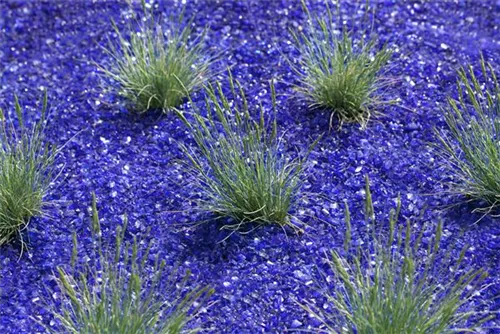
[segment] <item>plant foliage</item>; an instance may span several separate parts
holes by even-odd
[[[441,248],[442,223],[437,224],[432,237],[424,236],[425,226],[415,235],[410,219],[403,225],[397,226],[401,203],[398,197],[396,209],[391,210],[387,234],[377,233],[375,214],[367,178],[365,212],[368,229],[368,248],[355,247],[351,245],[351,220],[347,202],[345,211],[346,231],[344,252],[332,251],[328,263],[334,278],[327,284],[320,284],[319,292],[325,297],[328,307],[318,307],[310,303],[302,306],[323,323],[322,332],[329,333],[392,334],[437,334],[461,332],[474,332],[479,326],[490,318],[492,314],[476,312],[473,299],[476,294],[482,291],[482,285],[487,275],[483,269],[468,269],[462,265],[468,246],[464,247],[454,260],[451,251],[443,252]]]
[[[483,201],[487,206],[477,209],[480,211],[489,212],[500,205],[500,88],[493,67],[481,57],[481,73],[485,83],[481,83],[470,64],[467,68],[460,68],[458,72],[459,79],[457,84],[458,94],[458,99],[448,98],[448,107],[445,111],[445,119],[449,129],[449,133],[437,132],[440,143],[439,151],[445,162],[445,168],[454,178],[449,184],[449,191],[454,194],[461,195],[472,201]]]
[[[144,20],[137,20],[139,27],[137,32],[129,23],[127,28],[120,30],[113,21],[113,26],[118,38],[118,43],[109,40],[106,50],[107,54],[111,57],[113,62],[111,66],[100,64],[99,68],[104,75],[119,84],[119,93],[132,103],[137,112],[142,113],[152,110],[160,110],[167,111],[180,105],[188,93],[200,88],[211,75],[209,67],[214,59],[204,54],[205,46],[204,41],[206,30],[200,34],[193,35],[192,20],[183,24],[184,17],[183,12],[166,28],[162,27],[161,22],[155,18],[153,13],[147,10],[143,0]],[[114,90],[114,84],[110,87]]]
[[[44,132],[46,124],[47,104],[47,94],[45,91],[40,119],[31,126],[25,126],[23,111],[16,96],[15,99],[15,113],[17,120],[12,119],[0,108],[0,246],[15,236],[19,236],[23,240],[21,233],[28,225],[31,217],[43,215],[45,206],[49,203],[43,200],[51,183],[55,178],[53,165],[59,150],[50,146],[45,139]]]
[[[229,85],[233,100],[229,99],[219,82],[214,85],[209,84],[206,90],[207,94],[206,103],[207,117],[202,116],[200,110],[195,110],[193,122],[187,123],[197,146],[197,150],[191,150],[183,144],[182,146],[190,163],[190,169],[195,187],[201,191],[201,197],[198,201],[199,209],[215,213],[220,216],[233,218],[236,222],[224,227],[237,230],[248,223],[276,223],[282,225],[290,225],[290,211],[295,203],[302,179],[303,165],[308,153],[302,158],[288,159],[280,150],[280,141],[277,137],[277,125],[275,115],[271,120],[266,114],[265,108],[261,105],[257,106],[254,114],[239,82],[234,80],[229,72]],[[271,91],[274,114],[276,111],[276,99],[274,86],[271,82]]]
[[[96,256],[94,260],[85,264],[83,268],[78,269],[77,236],[73,235],[73,251],[71,271],[58,267],[57,285],[61,293],[61,304],[47,306],[59,321],[63,333],[96,334],[114,333],[155,334],[161,333],[169,334],[198,332],[185,326],[195,317],[206,300],[214,291],[208,288],[187,288],[189,273],[179,282],[164,284],[165,272],[165,262],[156,257],[154,265],[148,266],[151,242],[143,248],[134,236],[133,243],[124,241],[127,224],[126,217],[123,226],[116,229],[115,250],[107,249],[103,245],[95,195],[93,195],[92,206],[92,230],[96,248]],[[53,329],[47,328],[53,333]]]
[[[361,39],[355,40],[352,34],[344,24],[340,35],[329,4],[326,1],[326,15],[312,15],[304,0],[302,3],[309,22],[303,31],[292,32],[294,44],[299,54],[298,64],[290,62],[295,73],[299,76],[300,80],[296,88],[313,106],[331,110],[330,127],[334,114],[339,120],[341,125],[346,122],[358,122],[364,127],[380,105],[394,102],[381,98],[382,91],[390,84],[390,80],[381,74],[382,69],[390,59],[392,53],[384,46],[377,51],[377,42],[372,33],[372,38],[366,37],[363,30]],[[338,22],[342,24],[340,16]],[[340,13],[338,6],[336,11]]]

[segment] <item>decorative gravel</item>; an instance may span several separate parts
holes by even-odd
[[[399,103],[381,110],[386,115],[372,121],[365,132],[355,124],[329,130],[329,113],[311,109],[293,93],[292,86],[296,79],[283,55],[293,56],[289,30],[304,27],[305,19],[299,1],[188,1],[186,15],[196,15],[195,24],[201,29],[206,25],[210,26],[207,42],[212,51],[224,53],[215,71],[232,66],[234,76],[241,81],[250,99],[271,108],[268,80],[275,78],[279,104],[278,122],[284,139],[284,147],[292,155],[302,152],[312,140],[324,134],[308,161],[307,180],[302,191],[308,195],[293,213],[309,225],[302,236],[275,226],[261,227],[247,234],[221,232],[219,221],[187,229],[186,224],[208,218],[188,211],[195,204],[188,199],[199,192],[189,186],[189,179],[178,160],[183,158],[178,141],[192,143],[182,122],[173,115],[150,114],[142,117],[130,114],[121,100],[102,90],[93,61],[108,62],[102,48],[112,31],[111,18],[123,27],[131,16],[126,4],[113,1],[18,1],[2,0],[0,8],[0,107],[13,111],[13,93],[18,94],[31,119],[41,102],[44,88],[48,88],[51,114],[48,136],[53,142],[66,145],[58,163],[63,172],[47,196],[57,204],[48,210],[49,217],[33,219],[25,235],[31,248],[21,255],[19,242],[0,248],[0,333],[35,333],[44,331],[37,321],[51,326],[53,319],[43,309],[42,301],[59,296],[49,294],[46,288],[54,287],[53,272],[57,265],[70,263],[71,233],[77,231],[82,253],[91,245],[89,215],[91,191],[96,191],[104,235],[111,240],[113,230],[126,213],[130,221],[130,232],[155,239],[153,253],[159,252],[168,263],[193,272],[193,283],[209,284],[216,289],[212,304],[198,319],[211,333],[281,333],[315,328],[318,323],[299,307],[297,301],[318,300],[311,286],[317,265],[321,266],[326,250],[343,246],[343,201],[348,200],[353,214],[353,239],[361,244],[364,175],[369,174],[377,216],[385,218],[400,192],[404,217],[418,216],[426,208],[423,220],[415,219],[416,225],[441,219],[445,222],[444,243],[471,244],[465,260],[467,266],[484,266],[489,270],[492,286],[480,295],[477,302],[487,300],[500,293],[499,218],[470,213],[473,205],[446,206],[458,200],[442,195],[444,176],[439,166],[442,162],[433,151],[434,127],[445,128],[441,108],[446,104],[446,96],[455,94],[456,68],[463,63],[478,64],[481,50],[500,75],[500,1],[442,2],[376,1],[375,29],[380,38],[395,50],[389,72],[397,81],[390,93]],[[362,15],[354,5],[344,3],[344,20],[357,23]],[[165,18],[181,7],[178,2],[160,5]],[[311,10],[324,10],[323,2],[311,4]],[[203,97],[201,93],[194,95],[194,102],[201,102]],[[500,317],[487,325],[500,327]],[[491,301],[490,307],[497,310],[500,303]]]

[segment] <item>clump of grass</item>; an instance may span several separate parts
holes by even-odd
[[[377,41],[375,37],[370,38],[364,37],[365,31],[361,33],[363,37],[358,40],[354,39],[351,32],[343,25],[340,35],[328,2],[326,2],[326,15],[320,16],[311,14],[304,0],[302,4],[308,18],[308,23],[304,30],[299,32],[292,32],[293,40],[300,57],[297,64],[290,62],[294,71],[298,74],[300,81],[295,89],[314,107],[324,108],[333,111],[329,121],[331,127],[334,116],[338,117],[340,124],[351,122],[360,123],[364,128],[379,106],[394,102],[381,98],[381,92],[391,83],[386,77],[381,75],[381,71],[391,57],[392,52],[384,46],[377,50]],[[342,24],[340,16],[338,22]],[[336,11],[340,13],[338,6]]]
[[[424,226],[417,234],[413,233],[410,219],[398,228],[397,223],[401,205],[399,198],[395,209],[391,210],[387,234],[377,233],[375,215],[367,178],[365,211],[368,228],[367,236],[369,240],[368,248],[355,247],[351,246],[351,230],[349,209],[346,202],[345,219],[347,227],[343,252],[332,251],[328,263],[334,278],[327,284],[322,284],[318,291],[325,297],[328,307],[318,307],[310,303],[302,306],[311,314],[322,322],[322,332],[329,333],[418,334],[468,332],[474,332],[485,322],[490,319],[492,314],[476,311],[472,298],[483,290],[483,283],[488,274],[482,269],[468,269],[462,264],[468,246],[463,248],[457,258],[453,259],[451,250],[444,253],[441,249],[442,223],[438,224],[431,238],[424,237]]]
[[[478,208],[478,210],[487,213],[500,206],[500,88],[493,67],[481,57],[481,72],[485,83],[481,83],[474,73],[472,66],[458,69],[458,99],[448,98],[448,107],[445,111],[445,119],[450,131],[446,133],[437,133],[440,143],[440,152],[445,162],[445,169],[455,178],[449,184],[449,192],[456,195],[463,195],[471,201],[482,201],[487,204],[485,208]]]
[[[240,83],[234,80],[229,72],[229,83],[232,100],[225,94],[219,81],[214,85],[209,84],[207,88],[206,106],[207,116],[203,117],[199,110],[194,110],[194,122],[187,122],[197,146],[197,150],[191,150],[184,145],[181,145],[190,163],[190,169],[195,188],[201,190],[201,197],[198,201],[198,209],[214,213],[220,216],[233,218],[236,222],[225,226],[225,228],[241,231],[244,224],[256,222],[260,224],[271,223],[290,225],[290,211],[295,203],[302,179],[303,164],[314,144],[303,157],[288,159],[280,150],[280,141],[277,137],[277,125],[275,115],[271,118],[266,115],[265,109],[261,104],[251,111]],[[270,86],[274,113],[276,113],[276,95],[272,81]]]
[[[119,39],[118,43],[109,41],[106,51],[113,61],[112,66],[98,65],[103,74],[119,84],[119,93],[133,104],[136,111],[142,113],[152,110],[159,110],[168,111],[180,105],[188,92],[192,92],[200,88],[211,75],[209,67],[214,59],[204,54],[205,45],[204,41],[206,30],[202,33],[197,35],[193,35],[192,20],[183,25],[183,13],[166,28],[162,27],[160,22],[156,20],[153,13],[148,11],[143,0],[144,18],[139,24],[138,32],[130,25],[122,32],[113,21],[113,27]]]
[[[66,333],[98,334],[111,333],[132,333],[136,334],[159,333],[169,334],[184,333],[193,333],[197,331],[186,326],[195,317],[206,300],[213,293],[213,289],[195,287],[186,292],[189,272],[182,281],[170,286],[164,284],[162,278],[165,278],[165,262],[156,257],[154,265],[148,266],[150,243],[145,247],[134,237],[132,244],[124,241],[127,224],[126,217],[123,226],[116,229],[115,250],[107,249],[103,245],[95,195],[92,196],[92,230],[96,246],[96,256],[94,260],[85,264],[83,269],[78,270],[77,261],[78,254],[76,234],[73,234],[73,253],[71,261],[71,273],[59,266],[58,270],[57,283],[61,293],[61,305],[48,304],[48,308],[60,322],[60,329]],[[170,299],[165,299],[164,294],[170,294]],[[175,274],[171,274],[170,279],[174,278]],[[48,331],[55,332],[50,327]]]
[[[30,127],[25,126],[22,109],[16,96],[15,99],[15,113],[17,117],[17,122],[8,117],[7,113],[0,109],[0,245],[7,243],[14,237],[18,236],[23,244],[22,231],[26,229],[32,217],[43,215],[45,206],[49,203],[44,201],[50,182],[55,179],[53,164],[58,153],[57,149],[49,145],[45,140],[44,131],[46,125],[47,95],[45,91],[40,119]]]

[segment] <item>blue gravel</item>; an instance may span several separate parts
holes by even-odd
[[[198,191],[190,188],[187,176],[177,161],[183,157],[176,142],[190,140],[183,124],[173,115],[152,114],[140,117],[128,113],[122,102],[111,94],[103,93],[93,61],[108,61],[101,47],[112,30],[110,18],[122,25],[131,17],[126,5],[111,1],[50,1],[0,1],[0,107],[12,111],[13,93],[18,94],[30,119],[40,105],[43,89],[48,88],[52,122],[47,135],[54,143],[67,144],[58,163],[63,172],[48,196],[57,205],[49,209],[49,217],[33,219],[26,234],[31,250],[21,255],[17,243],[0,248],[0,333],[32,333],[43,332],[38,322],[51,326],[54,320],[43,309],[41,300],[54,297],[45,290],[54,286],[52,275],[56,265],[69,263],[72,231],[77,231],[82,250],[90,244],[89,209],[91,191],[96,191],[105,236],[109,238],[124,213],[130,217],[130,233],[144,233],[149,226],[155,242],[153,247],[167,262],[192,271],[196,284],[209,284],[215,288],[214,305],[203,312],[199,319],[212,333],[280,333],[314,328],[319,324],[300,308],[296,301],[315,300],[310,284],[313,279],[315,266],[321,263],[326,250],[341,246],[343,241],[343,200],[351,203],[355,241],[361,242],[364,175],[369,175],[378,216],[384,218],[400,192],[403,202],[403,217],[417,216],[426,207],[425,220],[435,222],[442,218],[445,224],[444,243],[470,244],[465,266],[485,266],[490,272],[492,286],[481,294],[478,302],[499,294],[499,218],[487,217],[476,223],[480,216],[470,213],[472,206],[460,205],[444,211],[444,206],[458,200],[443,196],[441,161],[432,150],[433,128],[445,128],[441,110],[448,94],[455,94],[456,69],[461,64],[478,62],[481,50],[500,74],[498,56],[500,49],[500,1],[421,2],[377,1],[375,25],[378,35],[395,50],[389,72],[398,82],[390,93],[401,102],[382,110],[385,115],[372,122],[364,132],[356,124],[328,131],[329,116],[327,112],[308,109],[305,103],[295,96],[291,87],[296,79],[281,53],[293,55],[288,30],[304,27],[305,19],[298,1],[194,1],[187,4],[187,15],[196,14],[195,24],[201,29],[209,24],[208,45],[214,52],[224,52],[219,67],[233,66],[233,73],[242,83],[248,95],[270,107],[268,81],[275,77],[280,110],[278,117],[286,148],[293,156],[321,134],[325,134],[310,156],[304,191],[323,195],[307,197],[294,212],[310,225],[303,236],[285,232],[279,227],[265,226],[245,235],[221,232],[217,223],[184,230],[182,224],[204,218],[185,211],[194,204],[188,198]],[[354,5],[345,3],[343,15],[350,22],[360,17]],[[179,11],[179,3],[160,5],[167,18],[170,10]],[[322,2],[311,4],[311,10],[324,10]],[[495,319],[488,326],[500,326],[500,319]],[[498,309],[498,302],[489,302],[489,308]],[[201,101],[203,95],[195,94],[195,102]]]

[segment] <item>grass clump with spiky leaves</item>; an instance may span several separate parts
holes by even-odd
[[[416,235],[412,230],[412,222],[408,219],[405,225],[397,225],[401,204],[398,197],[396,209],[391,210],[387,233],[382,235],[382,226],[377,226],[367,178],[365,212],[367,228],[368,248],[351,245],[351,230],[349,209],[346,202],[345,219],[347,227],[343,252],[332,251],[328,263],[333,276],[322,273],[333,279],[326,283],[319,283],[318,292],[325,297],[328,306],[318,307],[310,303],[301,306],[323,323],[321,332],[328,333],[393,334],[437,334],[463,332],[475,332],[486,321],[492,317],[492,313],[476,311],[473,299],[475,295],[483,290],[483,283],[487,275],[483,269],[468,269],[462,265],[468,246],[464,247],[454,260],[451,251],[441,252],[442,223],[437,224],[432,237],[424,236],[425,225]]]
[[[381,98],[380,94],[391,82],[380,73],[390,58],[392,53],[385,46],[377,50],[377,43],[375,38],[366,40],[364,36],[357,42],[344,25],[339,35],[329,4],[326,3],[327,8],[325,16],[311,15],[304,0],[302,4],[308,18],[308,23],[304,30],[299,32],[292,32],[294,43],[300,57],[297,64],[290,62],[294,71],[298,74],[300,81],[296,89],[314,107],[324,108],[333,112],[329,122],[331,127],[334,116],[338,117],[340,124],[352,122],[360,123],[364,127],[380,105],[394,102]],[[339,24],[343,24],[340,17]]]
[[[143,1],[144,20],[140,21],[138,31],[130,25],[123,32],[113,23],[114,28],[119,39],[118,43],[109,41],[107,51],[113,62],[112,66],[98,65],[103,74],[119,84],[119,93],[132,103],[137,112],[142,113],[152,110],[168,111],[180,105],[188,92],[199,89],[211,75],[209,68],[214,59],[204,55],[204,40],[206,31],[193,37],[192,20],[183,25],[183,12],[176,21],[169,25],[167,29],[163,28],[152,12],[147,10]]]
[[[274,115],[272,120],[266,114],[265,108],[261,105],[257,107],[254,114],[250,109],[244,92],[239,82],[234,80],[229,72],[229,83],[232,99],[230,101],[219,82],[207,87],[206,109],[208,114],[205,118],[198,109],[194,111],[194,122],[187,122],[197,146],[197,150],[192,150],[182,145],[190,163],[189,167],[195,187],[201,190],[201,197],[198,201],[198,208],[203,211],[212,212],[220,216],[233,218],[236,222],[225,226],[227,228],[241,231],[243,226],[248,223],[276,223],[282,225],[291,225],[289,212],[295,203],[302,179],[303,165],[309,151],[302,157],[289,160],[280,150],[280,141],[277,137],[277,123]],[[276,97],[274,87],[271,81],[271,91],[274,114],[276,111]]]
[[[193,333],[198,331],[189,327],[189,323],[198,313],[200,309],[214,291],[208,288],[187,288],[189,272],[180,283],[171,281],[167,284],[162,280],[165,276],[165,262],[156,257],[154,264],[148,265],[151,242],[145,248],[134,236],[133,243],[124,241],[127,224],[126,217],[123,226],[116,229],[115,250],[104,248],[95,197],[93,194],[92,209],[92,230],[95,241],[96,255],[93,261],[84,264],[84,268],[78,269],[77,259],[78,255],[76,234],[73,235],[73,253],[71,263],[71,272],[58,267],[57,282],[61,297],[61,305],[47,304],[48,308],[60,322],[60,328],[64,333],[101,334],[109,333],[118,334],[164,334]],[[172,280],[177,275],[171,273],[168,279]],[[52,328],[47,328],[50,332],[55,332]],[[163,297],[168,293],[170,297]]]
[[[49,203],[43,201],[50,184],[55,179],[53,166],[58,150],[54,147],[50,147],[45,139],[44,132],[46,123],[47,103],[47,94],[45,91],[40,119],[30,127],[25,126],[23,112],[17,97],[15,97],[15,111],[17,122],[10,118],[4,111],[0,109],[0,245],[4,244],[17,235],[24,244],[21,233],[28,225],[31,217],[43,215],[45,206]]]
[[[445,119],[449,129],[449,133],[437,133],[441,144],[439,150],[445,162],[444,167],[454,178],[449,184],[449,192],[456,195],[462,195],[471,201],[481,201],[487,205],[476,210],[487,213],[500,206],[500,88],[492,66],[481,57],[481,68],[484,84],[477,78],[472,67],[460,68],[458,72],[459,77],[457,85],[458,91],[458,99],[448,98],[448,107],[445,111]]]

